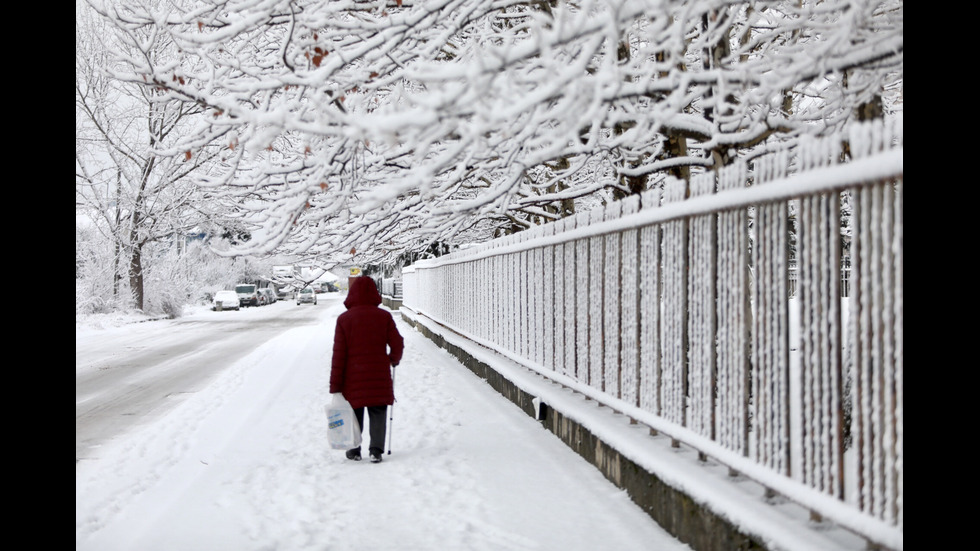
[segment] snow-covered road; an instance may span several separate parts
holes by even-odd
[[[84,331],[76,334],[76,462],[91,459],[97,455],[103,443],[130,428],[164,414],[190,394],[197,392],[230,365],[254,351],[259,345],[293,327],[315,323],[325,312],[296,306],[284,301],[262,308],[249,308],[239,312],[211,312],[206,310],[174,320],[162,320],[96,332]],[[338,307],[342,300],[340,294],[327,294],[321,301]]]
[[[166,413],[101,446],[91,459],[76,463],[76,550],[238,550],[533,550],[656,549],[664,551],[690,549],[664,531],[590,465],[442,350],[395,317],[406,340],[406,355],[396,374],[396,403],[392,415],[392,453],[380,464],[350,461],[327,445],[324,411],[334,321],[343,308],[339,303],[317,305],[315,319],[283,332],[227,366],[203,388],[186,395]],[[76,345],[114,347],[134,328],[76,332]],[[193,313],[207,321],[238,314],[260,315],[258,311]],[[164,323],[157,338],[166,339]]]

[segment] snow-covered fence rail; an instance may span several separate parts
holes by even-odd
[[[669,180],[664,188],[450,255],[417,263],[404,270],[404,305],[672,438],[676,444],[690,446],[824,518],[864,536],[874,544],[893,549],[903,548],[903,126],[898,122],[855,126],[846,136],[800,143],[793,155],[775,154],[690,181]],[[841,280],[843,266],[849,267],[846,297]],[[851,159],[838,164],[845,142]],[[791,265],[797,281],[791,290]]]

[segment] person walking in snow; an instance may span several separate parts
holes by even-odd
[[[379,307],[382,301],[375,282],[367,276],[353,278],[345,303],[347,310],[338,317],[336,324],[329,388],[331,394],[341,393],[354,410],[359,427],[363,431],[365,409],[368,415],[370,428],[369,454],[372,462],[380,462],[385,441],[387,407],[394,404],[392,370],[401,360],[404,347],[403,338],[398,331],[391,313]],[[346,450],[346,458],[353,460],[361,460],[361,448]]]

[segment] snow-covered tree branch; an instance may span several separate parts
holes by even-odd
[[[771,150],[792,147],[800,136],[830,133],[875,105],[886,111],[900,103],[903,69],[903,3],[896,0],[769,1],[703,0],[674,1],[588,0],[579,2],[451,0],[383,1],[248,0],[142,3],[88,1],[106,22],[137,45],[163,35],[174,45],[164,60],[113,50],[112,76],[201,109],[194,125],[159,151],[172,157],[200,158],[211,144],[221,143],[221,156],[193,179],[218,200],[232,205],[253,237],[235,252],[255,255],[281,249],[340,260],[354,250],[379,256],[451,239],[476,226],[490,230],[480,238],[567,215],[578,201],[602,201],[656,187],[668,173],[682,178]]]

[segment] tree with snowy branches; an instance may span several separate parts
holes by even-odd
[[[584,204],[611,200],[659,186],[667,175],[683,178],[776,150],[793,148],[801,137],[832,134],[854,119],[901,110],[903,78],[903,3],[899,0],[615,0],[555,1],[477,0],[231,0],[223,2],[138,2],[88,0],[89,7],[138,52],[108,50],[107,77],[154,91],[146,96],[195,106],[200,112],[176,139],[155,145],[155,154],[167,159],[208,159],[208,168],[187,177],[246,227],[251,238],[234,248],[234,254],[265,254],[284,250],[328,262],[376,262],[439,243],[481,240],[565,217]],[[156,41],[167,41],[167,56],[148,55]]]

